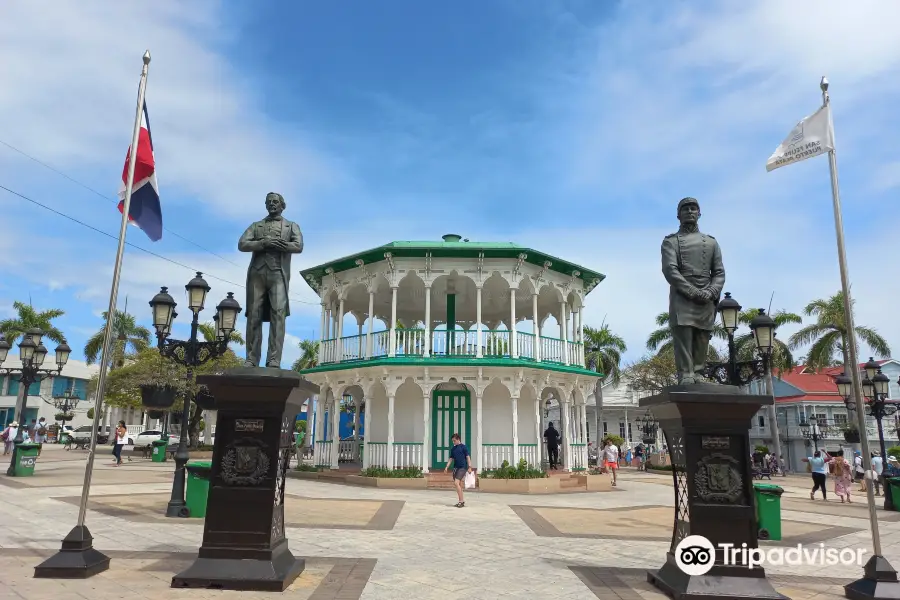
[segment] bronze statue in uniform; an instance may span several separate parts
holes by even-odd
[[[269,216],[250,225],[238,241],[238,251],[253,253],[247,275],[247,296],[246,309],[247,323],[246,336],[247,358],[244,366],[258,367],[261,360],[262,322],[270,322],[266,367],[280,368],[285,332],[285,322],[290,313],[288,296],[291,270],[291,254],[303,252],[302,234],[298,225],[281,217],[286,205],[283,197],[277,193],[269,193],[266,197],[266,206]]]
[[[725,283],[725,273],[720,246],[714,237],[699,230],[700,207],[696,199],[688,197],[679,201],[677,213],[680,224],[678,232],[666,236],[662,242],[661,253],[663,275],[670,285],[669,306],[669,323],[672,334],[674,355],[679,384],[693,384],[700,378],[708,357],[709,344],[717,313],[716,309]]]

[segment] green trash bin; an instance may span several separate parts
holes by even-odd
[[[762,483],[754,483],[758,532],[758,539],[763,540],[771,540],[778,541],[782,540],[781,523],[781,513],[780,500],[784,490],[778,485]]]
[[[37,457],[40,449],[40,445],[33,443],[20,443],[15,447],[14,466],[13,476],[20,477],[33,476]]]
[[[63,444],[67,444],[69,441],[70,435],[68,432],[62,431],[64,432],[60,432],[59,436],[58,443]]]
[[[166,453],[168,445],[168,439],[159,439],[161,440],[156,440],[151,443],[152,449],[151,458],[153,462],[162,462],[166,461]]]
[[[900,500],[900,477],[886,477],[885,480],[886,485],[891,485],[891,492],[895,508]]]
[[[206,514],[211,472],[211,461],[194,461],[186,464],[187,476],[186,505],[189,512],[189,517],[194,518],[204,518]]]

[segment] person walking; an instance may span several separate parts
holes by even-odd
[[[605,467],[610,470],[611,474],[612,486],[617,486],[617,474],[619,458],[619,451],[618,447],[612,444],[611,440],[607,437],[602,454]]]
[[[115,431],[115,444],[113,449],[113,453],[115,458],[115,466],[119,466],[122,464],[122,460],[121,456],[122,450],[127,442],[127,429],[124,421],[119,421]]]
[[[544,433],[544,437],[546,441],[548,452],[548,456],[549,468],[552,470],[556,468],[559,463],[559,447],[561,436],[559,432],[554,427],[553,422],[549,422],[548,427]]]
[[[38,456],[40,456],[42,451],[42,445],[47,441],[47,426],[45,417],[41,417],[38,421],[34,428],[33,438],[35,443],[39,445],[38,452]]]
[[[826,483],[828,470],[827,463],[833,459],[824,451],[815,450],[813,456],[802,459],[802,461],[808,463],[814,486],[810,494],[811,500],[815,500],[815,492],[819,489],[821,489],[824,501],[827,497]]]
[[[12,452],[14,445],[14,441],[17,435],[19,426],[17,421],[11,421],[0,435],[4,443],[4,450],[3,455],[8,455]]]
[[[837,456],[831,461],[833,480],[834,478],[834,493],[841,499],[841,503],[852,503],[851,498],[851,492],[853,484],[853,469],[850,463],[842,456]]]
[[[884,468],[883,458],[881,457],[879,452],[871,452],[871,462],[872,470],[867,473],[867,480],[871,481],[875,487],[875,496],[881,496],[881,487],[883,482]],[[884,483],[885,487],[887,484],[885,481]]]
[[[453,465],[453,479],[457,493],[458,498],[458,502],[455,506],[460,509],[465,506],[464,499],[463,484],[466,474],[473,471],[470,453],[466,445],[462,443],[459,433],[454,433],[451,438],[453,445],[450,451],[450,458],[445,468],[446,473]]]
[[[859,485],[858,491],[862,492],[866,492],[866,486],[865,471],[860,452],[856,451],[854,454],[854,478]]]

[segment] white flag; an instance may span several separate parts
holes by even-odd
[[[799,122],[769,158],[766,165],[767,171],[772,171],[778,168],[824,154],[834,149],[834,142],[833,129],[830,111],[830,105],[825,105],[812,115],[805,118]]]

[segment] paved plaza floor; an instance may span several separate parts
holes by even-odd
[[[658,600],[665,598],[646,582],[646,571],[662,565],[671,535],[673,494],[671,477],[624,470],[615,492],[554,495],[468,494],[466,508],[456,510],[454,492],[391,490],[288,479],[285,522],[293,554],[306,558],[306,571],[283,595],[300,599],[513,599],[518,598]],[[152,598],[232,598],[239,592],[169,589],[172,576],[191,563],[202,540],[202,519],[168,519],[163,516],[171,484],[172,463],[131,462],[115,468],[105,453],[97,458],[87,521],[97,547],[112,558],[109,571],[83,581],[34,580],[33,568],[59,548],[59,540],[75,525],[86,453],[46,447],[33,478],[0,478],[0,598],[39,600],[140,600]],[[865,500],[861,493],[852,505],[809,500],[806,477],[776,478],[785,489],[783,500],[784,539],[763,546],[807,544],[872,551]],[[861,568],[850,566],[768,566],[767,573],[777,589],[794,600],[843,597],[842,585],[859,576]],[[895,566],[900,566],[900,513],[879,512],[884,553]],[[240,598],[273,598],[279,594],[241,592]]]

